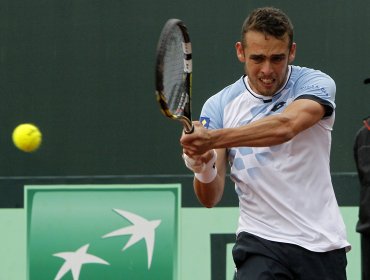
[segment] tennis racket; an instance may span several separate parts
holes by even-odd
[[[166,117],[182,122],[185,133],[192,133],[195,127],[192,125],[191,110],[192,67],[192,51],[190,39],[187,29],[183,22],[178,19],[169,19],[165,24],[162,30],[157,47],[156,60],[156,96],[162,112]]]

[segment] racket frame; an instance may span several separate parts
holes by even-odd
[[[157,48],[156,73],[156,97],[161,109],[162,114],[171,119],[176,120],[182,122],[184,128],[184,132],[188,134],[192,133],[194,129],[191,118],[191,109],[192,87],[192,51],[189,33],[183,21],[176,19],[169,19],[164,26],[161,33]],[[164,90],[163,79],[163,73],[164,65],[163,60],[162,47],[165,43],[172,32],[173,28],[179,28],[181,32],[183,41],[184,65],[183,81],[188,91],[187,97],[189,98],[188,103],[188,116],[184,115],[177,115],[172,113],[168,107],[166,98]]]

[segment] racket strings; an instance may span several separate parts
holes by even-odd
[[[188,75],[184,71],[184,63],[185,55],[182,50],[183,46],[183,39],[182,34],[179,28],[176,28],[176,32],[172,32],[170,36],[167,38],[166,47],[164,55],[163,74],[163,81],[164,91],[167,102],[168,108],[172,114],[177,115],[184,115],[188,102],[189,104],[187,79]]]

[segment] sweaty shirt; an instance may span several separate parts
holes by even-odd
[[[332,185],[329,165],[331,141],[331,131],[334,123],[335,95],[336,90],[335,83],[328,75],[316,70],[295,66],[289,66],[288,77],[285,84],[276,94],[271,97],[262,96],[252,90],[248,84],[248,77],[244,76],[208,99],[202,109],[200,120],[206,128],[213,129],[239,127],[270,115],[278,114],[294,101],[301,98],[314,100],[325,106],[326,113],[323,119],[313,126],[301,132],[288,142],[270,147],[240,147],[228,149],[228,159],[231,167],[230,176],[235,183],[235,189],[239,199],[240,216],[237,230],[237,234],[243,231],[259,236],[268,240],[295,244],[312,251],[321,252],[350,246],[346,239],[346,233],[344,223],[340,213]]]

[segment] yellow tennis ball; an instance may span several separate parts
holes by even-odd
[[[41,144],[42,140],[42,135],[39,129],[34,125],[29,123],[24,123],[26,124],[21,124],[16,127],[13,132],[12,136],[13,142],[16,147],[22,151],[27,152],[32,152],[38,149]]]

